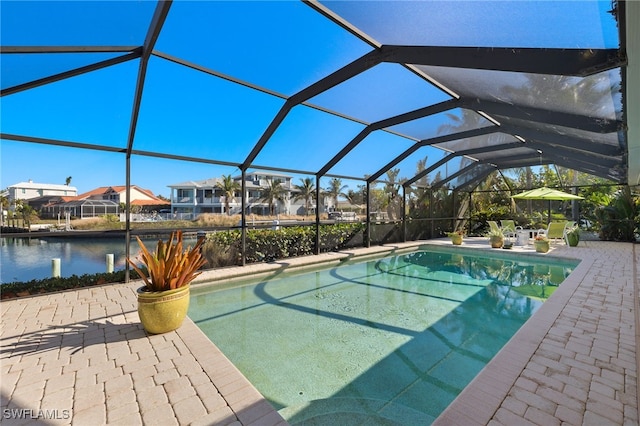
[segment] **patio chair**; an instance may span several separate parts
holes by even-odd
[[[501,220],[501,228],[505,236],[505,237],[512,238],[516,238],[517,233],[516,231],[520,229],[520,230],[524,229],[522,227],[518,226],[515,225],[515,221],[513,220]]]
[[[493,231],[502,232],[502,230],[496,221],[487,221],[490,227],[490,231]]]
[[[490,227],[490,233],[494,234],[494,232],[503,236],[503,240],[506,245],[512,245],[517,236],[515,226],[515,222],[513,228],[507,226],[507,227],[503,226],[499,226],[496,221],[487,221]]]
[[[538,230],[537,235],[543,235],[545,236],[554,243],[558,240],[565,241],[564,234],[567,228],[570,227],[573,222],[571,221],[564,221],[560,222],[550,222],[546,229],[542,228]]]

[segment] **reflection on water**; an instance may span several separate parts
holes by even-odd
[[[571,272],[576,265],[576,262],[554,260],[536,259],[534,263],[520,259],[513,260],[480,256],[476,257],[464,257],[458,254],[431,252],[433,253],[419,252],[408,256],[408,261],[415,264],[423,265],[436,263],[442,265],[443,269],[478,279],[490,279],[499,287],[494,287],[494,291],[515,291],[525,296],[544,300],[550,296]]]
[[[543,287],[556,287],[575,267],[576,263],[511,257],[507,259],[435,251],[414,253],[363,262],[347,262],[328,269],[296,274],[284,273],[267,280],[252,280],[227,287],[214,286],[192,289],[189,316],[271,403],[291,425],[430,425],[542,304],[540,297],[527,297],[518,290],[526,286],[538,291]]]
[[[76,275],[101,273],[106,272],[106,254],[114,254],[114,267],[115,271],[125,269],[126,262],[124,237],[120,238],[55,238],[0,238],[0,283],[6,283],[16,281],[29,281],[35,279],[43,279],[51,276],[51,263],[53,258],[61,258],[61,276],[66,277]],[[131,256],[136,256],[138,252],[138,245],[134,238],[131,244]],[[194,244],[196,240],[184,239],[185,246]],[[155,239],[145,244],[151,249],[155,243]]]

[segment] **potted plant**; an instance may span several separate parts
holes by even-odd
[[[200,238],[193,248],[183,249],[182,231],[174,231],[166,242],[159,240],[155,251],[150,253],[140,238],[136,237],[141,250],[138,259],[145,267],[141,268],[129,258],[128,261],[144,281],[144,286],[138,289],[138,313],[143,326],[148,333],[157,334],[168,332],[177,329],[182,323],[189,307],[189,284],[201,273],[200,269],[206,262],[200,249],[206,239]]]
[[[569,246],[574,247],[578,245],[580,238],[580,231],[579,227],[575,226],[574,227],[568,228],[565,232],[565,241]]]
[[[549,243],[549,239],[545,236],[541,235],[539,235],[535,237],[534,241],[534,245],[536,252],[544,253],[548,252],[550,247]]]
[[[462,230],[458,231],[451,232],[446,234],[450,237],[453,245],[461,245],[462,243],[464,234]]]
[[[487,235],[489,237],[490,243],[492,248],[500,248],[503,246],[504,240],[504,235],[501,229],[494,229],[492,228]]]

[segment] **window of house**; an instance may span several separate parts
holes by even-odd
[[[193,191],[192,189],[178,189],[177,192],[178,197],[181,198],[188,198],[192,197]]]

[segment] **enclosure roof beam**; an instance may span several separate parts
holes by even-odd
[[[5,133],[0,133],[0,139],[10,140],[20,142],[32,143],[83,149],[124,154],[127,148],[81,143],[47,138],[43,138]],[[240,163],[236,163],[195,157],[185,156],[148,151],[138,150],[133,149],[130,154],[142,156],[200,163],[219,165],[233,167],[239,167]]]
[[[406,150],[369,177],[367,180],[370,182],[377,180],[380,176],[408,157],[420,148],[431,145],[469,138],[494,133],[499,130],[499,126],[487,126],[489,127],[484,127],[432,138],[428,139],[422,140],[413,145]]]
[[[477,167],[479,163],[475,162],[461,169],[444,179],[434,183],[431,187],[433,189],[437,189],[443,186],[448,182],[458,177],[467,173],[471,170]]]
[[[564,146],[578,151],[599,154],[605,156],[618,156],[624,154],[624,149],[618,145],[613,145],[595,142],[585,139],[576,138],[571,136],[531,129],[526,127],[516,126],[508,124],[502,124],[502,128],[505,132],[522,137],[527,140],[534,139],[532,140],[543,141],[560,146]]]
[[[472,156],[479,153],[495,151],[514,148],[524,147],[523,142],[511,142],[511,143],[473,148],[454,152],[451,153],[429,167],[417,174],[412,178],[406,181],[405,185],[410,185],[416,182],[416,181],[432,172],[447,162],[459,156]]]
[[[133,147],[133,143],[135,135],[146,74],[149,59],[169,11],[172,4],[172,0],[160,0],[157,5],[145,38],[139,65],[135,91],[134,93],[132,110],[128,136],[127,141],[127,156],[129,156]]]
[[[458,190],[462,190],[461,189],[475,184],[476,186],[483,180],[492,173],[493,173],[497,171],[499,172],[501,170],[494,168],[487,168],[487,169],[468,181],[457,187]]]
[[[0,54],[29,54],[52,53],[104,53],[131,52],[141,47],[139,46],[85,46],[82,45],[78,46],[0,46]]]
[[[499,132],[501,127],[492,125],[489,126],[473,129],[447,135],[440,136],[422,140],[418,142],[423,146],[429,146],[443,143],[486,135]]]
[[[566,149],[560,146],[554,146],[536,141],[528,141],[525,146],[542,151],[545,156],[550,157],[563,157],[578,161],[602,166],[610,168],[619,165],[621,161],[617,158],[612,156],[608,157],[591,155],[582,152]]]
[[[381,129],[417,119],[447,111],[458,107],[460,103],[458,99],[451,99],[442,102],[382,120],[371,124],[366,127],[337,154],[318,171],[317,175],[321,176],[326,174],[333,167],[373,131]]]
[[[568,148],[561,145],[553,144],[543,140],[529,139],[524,146],[533,147],[540,150],[549,152],[550,150],[566,157],[576,157],[584,159],[586,162],[590,162],[596,164],[606,163],[612,166],[619,165],[624,157],[625,153],[613,153],[609,155],[605,155],[577,150],[573,148]]]
[[[562,48],[480,47],[412,46],[382,45],[380,49],[384,56],[384,62],[419,65],[488,70],[583,77],[627,65],[627,58],[620,49],[568,49]]]
[[[74,148],[78,148],[101,151],[123,153],[127,150],[125,148],[109,146],[89,144],[67,141],[53,139],[47,138],[43,138],[5,133],[0,133],[0,139],[10,140],[20,142],[24,142],[67,147]]]
[[[4,89],[0,91],[0,97],[17,93],[34,88],[59,81],[90,72],[129,61],[138,58],[142,55],[142,48],[139,47],[134,49],[128,54],[84,66],[46,77]]]
[[[482,111],[489,114],[498,115],[535,122],[558,125],[566,127],[579,129],[596,133],[609,133],[624,130],[625,128],[624,121],[599,117],[594,117],[544,109],[520,105],[516,105],[504,102],[499,102],[476,98],[462,98],[463,108],[470,109],[476,111]]]
[[[373,50],[350,63],[338,70],[288,98],[280,109],[245,160],[242,165],[242,169],[247,169],[255,159],[289,113],[294,107],[323,92],[381,63],[382,57],[379,50]]]
[[[626,178],[626,174],[622,172],[614,173],[619,169],[615,168],[608,168],[599,166],[592,164],[587,164],[569,159],[559,158],[553,162],[564,167],[607,179],[620,183],[623,183]]]
[[[548,156],[542,155],[536,158],[536,165],[544,165],[556,163],[565,167],[616,181],[619,181],[620,177],[611,177],[616,175],[611,173],[613,169],[582,161],[572,157],[558,156]],[[492,164],[501,169],[506,169],[532,166],[532,156],[524,154],[515,156],[505,157],[498,159],[479,161],[482,163]]]
[[[527,147],[526,145],[519,141],[517,142],[512,142],[496,145],[481,146],[481,147],[467,149],[454,152],[455,156],[469,156],[473,157],[475,154],[506,150],[510,149]]]
[[[403,185],[408,186],[414,183],[420,179],[426,176],[430,173],[450,160],[458,156],[454,153],[450,153],[429,167],[415,175],[414,177],[404,182]]]
[[[496,151],[498,151],[515,148],[519,148],[523,147],[523,142],[511,142],[511,143],[473,148],[454,152],[448,155],[421,172],[412,178],[406,181],[406,185],[410,185],[416,182],[416,181],[430,173],[447,162],[459,156],[469,156],[473,157],[474,154]]]

